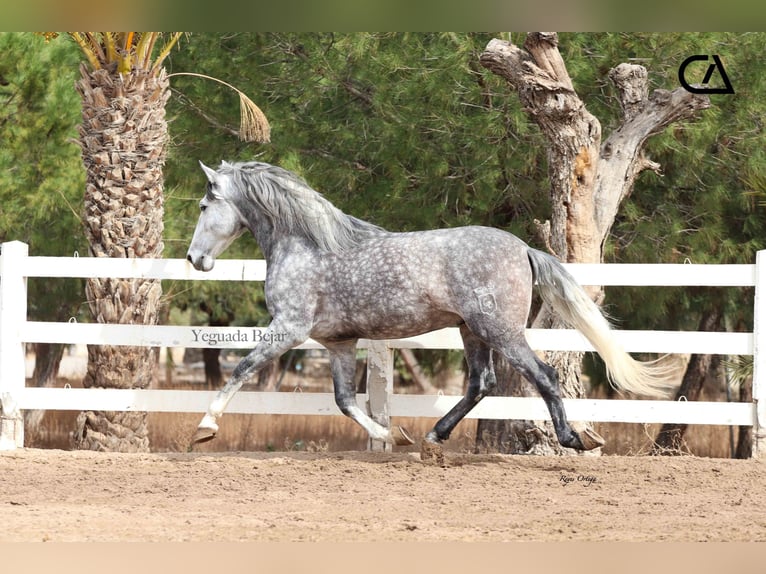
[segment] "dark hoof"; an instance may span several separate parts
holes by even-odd
[[[395,445],[400,446],[406,446],[414,444],[414,441],[403,427],[399,426],[393,426],[390,431],[391,437]]]
[[[585,428],[579,435],[584,450],[588,451],[603,446],[606,442],[604,438],[590,428]]]
[[[206,428],[198,428],[194,435],[190,444],[190,448],[197,444],[204,443],[214,439],[216,435],[216,431],[212,429]]]
[[[432,462],[443,467],[444,463],[444,457],[443,448],[441,444],[424,439],[421,444],[421,460],[424,462]]]

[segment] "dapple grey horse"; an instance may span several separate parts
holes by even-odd
[[[524,336],[535,283],[543,299],[572,326],[583,333],[605,361],[611,381],[618,389],[650,396],[665,396],[669,385],[664,370],[653,364],[636,361],[613,340],[607,319],[555,257],[532,248],[513,235],[498,229],[474,226],[405,233],[391,232],[341,212],[299,177],[279,167],[260,162],[224,163],[216,170],[200,164],[209,181],[187,258],[197,270],[212,270],[216,259],[242,232],[251,231],[267,259],[265,294],[272,320],[261,342],[239,363],[199,424],[194,442],[201,442],[215,437],[219,419],[233,395],[257,371],[288,350],[311,337],[328,349],[336,402],[341,411],[362,426],[372,438],[398,444],[413,442],[401,427],[386,428],[370,418],[356,403],[354,383],[356,345],[359,338],[376,339],[402,338],[456,325],[462,337],[469,375],[466,395],[425,435],[422,452],[425,456],[440,456],[441,444],[468,412],[496,385],[492,353],[500,353],[537,388],[548,408],[559,443],[563,446],[586,451],[604,444],[594,431],[576,432],[566,418],[555,371],[536,356]]]

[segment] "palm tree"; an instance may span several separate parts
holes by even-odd
[[[79,138],[86,175],[83,222],[91,257],[158,258],[163,252],[163,172],[168,136],[165,107],[170,94],[168,77],[163,63],[182,33],[163,34],[154,32],[74,33],[69,34],[81,48],[87,61],[82,63],[76,88],[82,99],[82,121]],[[86,295],[93,318],[102,323],[157,324],[160,313],[162,289],[158,280],[96,278],[86,282]],[[85,387],[121,388],[147,388],[154,382],[158,349],[139,347],[89,346],[87,372],[83,383]],[[74,448],[134,452],[149,450],[146,412],[99,412],[87,411],[78,416],[73,438]]]
[[[88,59],[80,67],[80,79],[75,86],[82,99],[82,123],[79,129],[83,163],[86,170],[83,221],[91,257],[160,257],[163,250],[163,168],[168,133],[164,107],[169,96],[169,83],[162,62],[180,35],[172,35],[156,59],[152,59],[153,47],[159,36],[155,33],[130,33],[70,33]],[[86,296],[92,316],[100,323],[157,324],[162,290],[159,281],[97,278],[86,281]],[[123,388],[148,388],[154,379],[157,349],[137,347],[89,346],[87,371],[83,383],[85,387]],[[78,415],[73,446],[82,449],[135,452],[149,450],[145,412],[99,412],[87,411]]]

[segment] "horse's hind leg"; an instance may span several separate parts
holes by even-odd
[[[529,346],[523,333],[519,333],[512,337],[506,337],[506,342],[501,348],[504,355],[516,370],[536,386],[549,411],[558,440],[562,446],[581,450],[589,450],[603,445],[605,440],[593,431],[588,430],[581,435],[576,432],[568,422],[560,392],[558,378],[555,369],[541,361]]]
[[[329,351],[335,398],[336,403],[343,414],[349,417],[365,429],[370,437],[375,440],[381,440],[389,444],[408,445],[414,443],[402,427],[387,428],[375,421],[360,408],[356,401],[356,389],[354,383],[354,378],[356,367],[356,339],[337,343],[322,342]]]
[[[438,421],[432,430],[428,432],[423,441],[421,449],[421,459],[425,460],[434,459],[441,464],[443,460],[441,443],[448,438],[455,427],[481,399],[485,397],[494,387],[496,383],[492,360],[492,350],[465,325],[462,325],[460,330],[464,346],[465,356],[469,371],[469,379],[467,391],[462,399],[445,415]]]

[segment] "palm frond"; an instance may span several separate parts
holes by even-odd
[[[219,79],[199,73],[183,72],[179,72],[168,75],[168,77],[177,76],[190,76],[215,81],[233,90],[239,95],[240,103],[240,121],[239,136],[241,140],[251,142],[269,143],[270,139],[270,126],[266,117],[262,111],[245,93],[228,83]]]
[[[730,385],[734,389],[739,389],[741,386],[752,378],[754,370],[753,356],[739,356],[734,359],[725,361],[723,363],[729,374]]]
[[[149,69],[151,65],[151,56],[154,46],[159,35],[157,32],[144,32],[140,37],[136,45],[136,65],[143,69]]]
[[[175,32],[163,47],[158,56],[154,62],[152,66],[152,74],[156,74],[162,66],[163,62],[167,57],[172,49],[181,37],[182,33],[180,32]]]
[[[69,33],[77,45],[80,47],[89,63],[95,70],[100,69],[102,66],[94,47],[81,33],[77,32]]]
[[[93,70],[116,64],[118,73],[123,74],[129,73],[134,69],[144,70],[153,75],[158,74],[164,61],[183,33],[179,32],[173,33],[164,45],[154,61],[152,61],[152,53],[157,40],[164,33],[158,32],[122,32],[118,33],[108,32],[69,32],[70,35],[82,50]]]
[[[104,32],[102,35],[103,39],[102,42],[104,46],[105,52],[105,56],[101,59],[106,63],[110,63],[116,61],[117,57],[116,43],[114,37],[113,33],[109,32]]]

